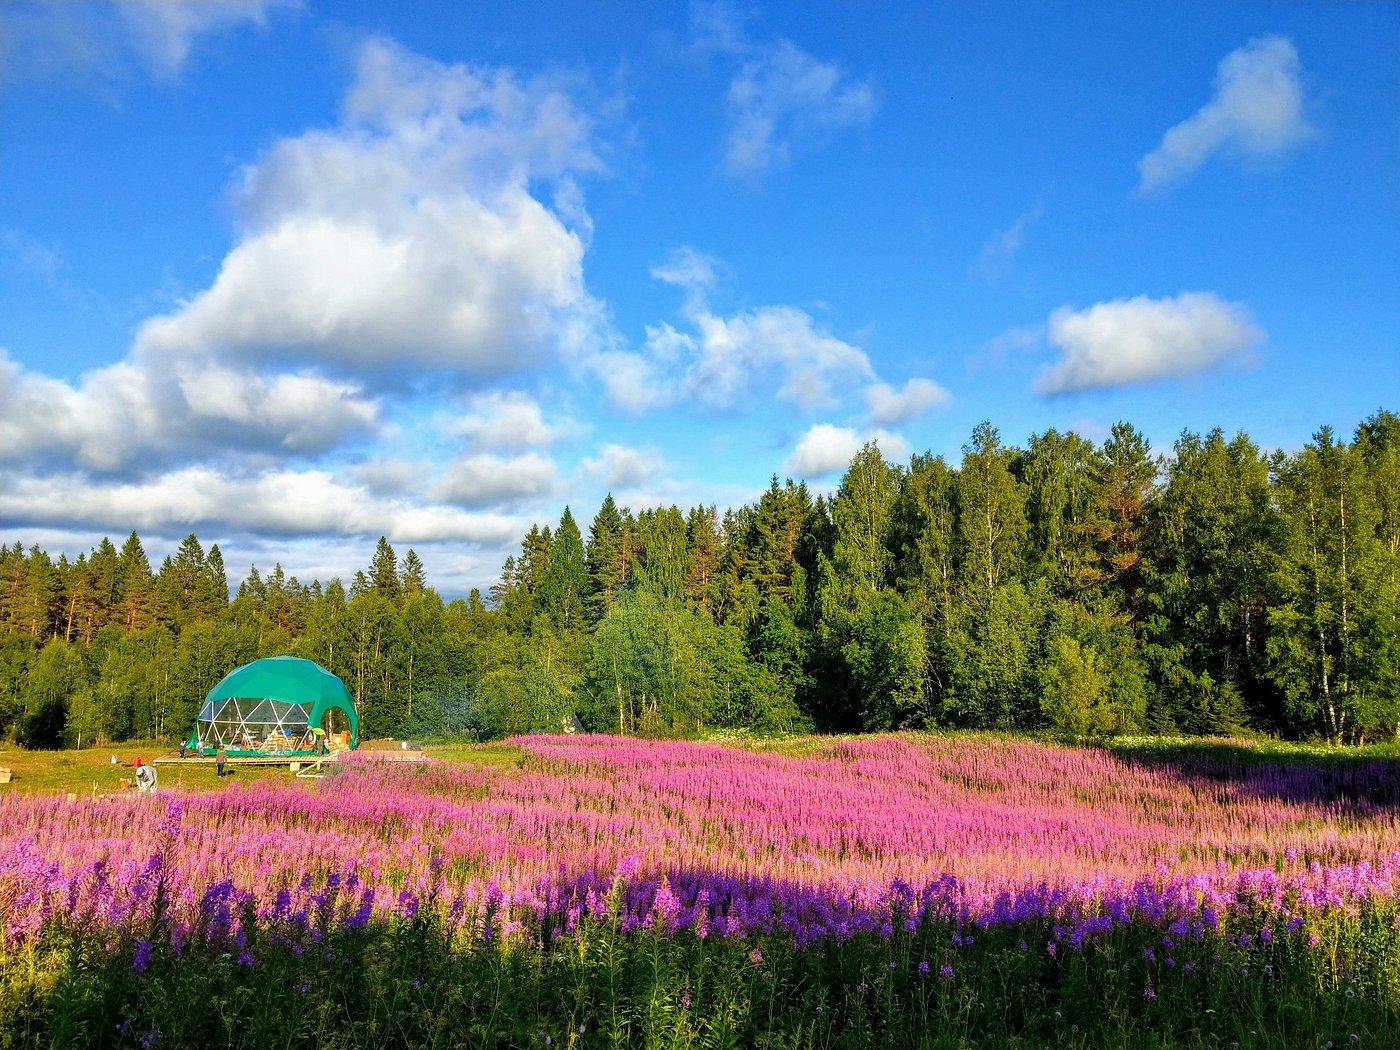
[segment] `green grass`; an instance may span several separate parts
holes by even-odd
[[[1400,952],[1392,908],[1328,923],[1322,951],[1305,948],[1302,935],[1281,935],[1270,945],[1241,949],[1221,934],[1177,947],[1177,967],[1143,958],[1150,946],[1162,956],[1161,931],[1146,923],[1123,927],[1075,952],[1046,955],[1044,923],[977,931],[975,946],[951,947],[955,926],[927,922],[884,940],[868,933],[799,950],[776,934],[702,940],[690,934],[622,933],[614,918],[584,919],[575,935],[546,945],[510,942],[463,943],[440,926],[429,908],[413,919],[308,937],[306,931],[247,928],[246,958],[236,946],[191,940],[176,954],[158,928],[119,935],[54,925],[40,944],[0,951],[0,1046],[478,1047],[849,1048],[956,1050],[967,1047],[1042,1048],[1225,1048],[1396,1047],[1400,1042],[1396,995]],[[139,938],[155,942],[140,973],[134,965]]]
[[[145,763],[173,754],[167,747],[149,742],[127,742],[117,745],[76,750],[30,751],[11,744],[0,749],[0,767],[11,769],[11,783],[0,784],[0,793],[74,793],[80,795],[101,795],[122,791],[121,781],[133,779],[133,763],[138,756]],[[160,790],[198,790],[217,789],[228,784],[268,779],[293,780],[287,764],[259,766],[230,764],[228,779],[219,781],[215,765],[191,762],[157,765]],[[502,770],[519,767],[525,760],[525,752],[517,746],[498,743],[478,744],[430,744],[423,749],[431,758],[452,762],[469,762]],[[110,762],[113,754],[119,760],[115,766]]]

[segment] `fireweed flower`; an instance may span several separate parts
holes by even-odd
[[[153,952],[154,945],[149,940],[138,940],[133,954],[132,967],[137,974],[146,974]]]
[[[629,932],[654,922],[704,938],[782,935],[799,945],[936,926],[972,946],[971,930],[1030,924],[1021,943],[1045,943],[1047,955],[1084,950],[1126,923],[1157,926],[1166,952],[1250,924],[1251,944],[1269,945],[1279,922],[1294,934],[1311,918],[1373,899],[1393,901],[1400,882],[1400,827],[1365,815],[1342,825],[1328,808],[1326,773],[1282,799],[1248,772],[1229,802],[1207,801],[1109,755],[1017,741],[966,741],[889,737],[843,741],[793,759],[710,745],[599,738],[534,737],[517,741],[532,762],[511,778],[437,762],[411,771],[352,760],[330,791],[270,784],[111,807],[69,807],[42,797],[0,799],[0,927],[15,944],[33,940],[60,917],[133,936],[147,929],[159,890],[173,949],[186,939],[228,946],[248,920],[294,952],[337,932],[433,909],[463,940],[543,942],[554,925],[574,934],[586,920],[610,916]],[[285,849],[288,821],[326,830],[294,852]],[[1147,791],[1164,802],[1147,817],[1138,802]],[[990,858],[1033,857],[1031,870]],[[1289,864],[1249,868],[1260,854]],[[1030,933],[1054,926],[1048,944]],[[1045,835],[1048,821],[1071,834]],[[888,784],[907,786],[891,799]]]

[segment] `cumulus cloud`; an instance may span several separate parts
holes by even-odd
[[[1145,296],[1098,303],[1081,311],[1062,306],[1048,320],[1047,340],[1061,351],[1060,359],[1042,370],[1034,383],[1038,393],[1051,394],[1148,382],[1198,373],[1226,360],[1237,359],[1265,337],[1243,304],[1225,301],[1210,292],[1186,292],[1174,297],[1152,299]]]
[[[460,457],[447,465],[435,489],[436,498],[446,503],[467,508],[517,504],[523,501],[542,497],[553,491],[556,480],[556,468],[552,459],[530,451],[522,455],[505,457],[487,453],[476,453]]]
[[[15,524],[81,526],[120,534],[133,528],[143,533],[216,526],[220,530],[282,536],[317,534],[348,536],[392,535],[404,541],[441,540],[500,543],[518,538],[519,519],[497,513],[471,513],[455,507],[378,498],[361,486],[349,484],[325,470],[272,470],[243,477],[196,465],[138,481],[95,481],[86,475],[58,474],[43,476],[20,474],[10,477],[5,498],[6,520]]]
[[[580,463],[580,470],[583,475],[609,489],[622,490],[634,490],[657,479],[666,466],[663,458],[653,451],[628,447],[617,444],[606,444],[596,457],[584,457]]]
[[[245,25],[266,26],[273,10],[301,8],[300,0],[115,0],[109,3],[43,3],[6,6],[3,58],[7,76],[24,80],[86,79],[106,82],[138,70],[162,80],[174,80],[184,72],[199,41]]]
[[[8,408],[0,422],[0,462],[40,456],[61,470],[66,464],[103,472],[168,469],[173,463],[238,453],[310,456],[383,431],[381,400],[407,391],[426,374],[472,379],[522,369],[553,353],[578,356],[606,323],[604,309],[582,288],[582,237],[531,193],[550,182],[575,216],[584,214],[572,178],[602,166],[593,148],[593,125],[559,81],[521,80],[508,71],[448,66],[413,55],[392,42],[374,38],[361,47],[340,126],[281,140],[242,175],[239,236],[212,286],[170,313],[142,323],[128,357],[70,383],[25,370],[0,354],[0,386]],[[495,446],[514,450],[559,438],[528,399],[503,393],[479,398],[457,432],[476,443],[496,434]],[[137,13],[177,35],[211,13],[186,24],[184,12]]]
[[[551,446],[566,437],[575,427],[567,418],[547,423],[539,403],[525,393],[516,391],[487,391],[471,398],[467,414],[446,423],[445,432],[464,437],[471,446],[483,448],[502,448],[517,451]]]
[[[0,399],[7,407],[0,419],[0,462],[21,462],[36,458],[72,462],[91,471],[114,472],[166,463],[174,459],[237,452],[310,455],[336,446],[350,438],[375,432],[380,424],[378,406],[354,384],[305,373],[266,376],[246,369],[222,366],[201,358],[155,363],[139,357],[92,371],[75,384],[23,369],[0,349]]]
[[[904,423],[930,408],[947,403],[952,399],[947,390],[931,380],[916,377],[908,380],[902,388],[897,390],[885,383],[877,383],[867,388],[865,394],[871,419],[878,424],[888,425]]]
[[[1199,111],[1166,132],[1157,148],[1139,160],[1140,192],[1154,194],[1190,176],[1216,152],[1249,157],[1272,157],[1282,155],[1307,140],[1313,132],[1306,120],[1298,54],[1291,41],[1278,35],[1253,39],[1221,60],[1214,80],[1215,94]]]
[[[149,319],[138,332],[137,347],[152,353],[210,352],[258,360],[296,360],[351,372],[399,373],[405,368],[473,375],[505,374],[531,366],[556,347],[559,327],[598,315],[582,281],[583,237],[531,193],[533,179],[563,179],[601,167],[591,144],[592,125],[559,84],[544,80],[521,82],[508,71],[441,65],[379,38],[364,43],[340,127],[282,140],[244,174],[241,199],[242,235],[224,260],[212,286],[168,315]]]
[[[681,249],[652,275],[685,289],[681,328],[666,321],[646,328],[646,339],[640,352],[612,349],[592,356],[585,366],[602,380],[610,402],[629,411],[645,411],[684,401],[719,411],[745,403],[753,389],[774,390],[778,398],[805,410],[834,403],[833,386],[875,378],[866,352],[821,330],[806,311],[787,305],[761,306],[723,316],[710,305],[708,297],[717,265],[714,259],[690,249]]]
[[[901,460],[909,455],[909,444],[898,434],[882,429],[863,434],[854,429],[821,423],[811,427],[798,442],[783,468],[786,473],[803,478],[817,478],[845,469],[863,445],[873,440],[887,459]]]

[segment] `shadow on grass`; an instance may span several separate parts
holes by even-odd
[[[1364,749],[1211,739],[1193,740],[1152,738],[1139,740],[1109,742],[1101,746],[1120,759],[1138,767],[1166,771],[1184,779],[1228,784],[1242,793],[1294,803],[1332,804],[1363,811],[1400,806],[1400,750],[1388,744]]]

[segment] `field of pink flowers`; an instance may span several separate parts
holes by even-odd
[[[1107,751],[987,737],[887,736],[818,742],[797,754],[728,746],[597,737],[537,737],[518,740],[526,759],[512,770],[437,762],[412,767],[359,756],[320,783],[238,783],[220,791],[68,801],[58,797],[0,796],[0,903],[5,951],[42,944],[53,929],[105,932],[141,973],[156,950],[178,958],[191,943],[223,945],[238,964],[253,970],[263,952],[315,943],[341,932],[416,923],[428,911],[450,948],[547,952],[606,921],[618,935],[769,944],[822,951],[858,940],[878,944],[937,928],[954,948],[997,931],[1040,960],[1113,943],[1118,928],[1153,929],[1138,986],[1155,999],[1157,954],[1174,967],[1177,943],[1221,943],[1243,951],[1284,938],[1329,956],[1329,980],[1355,977],[1337,957],[1338,931],[1364,915],[1394,924],[1400,889],[1400,809],[1384,800],[1395,797],[1396,763],[1380,761],[1338,769],[1261,764],[1225,776],[1125,760]],[[935,976],[951,979],[955,962],[945,951],[934,960]],[[1382,1015],[1395,1006],[1380,989]]]

